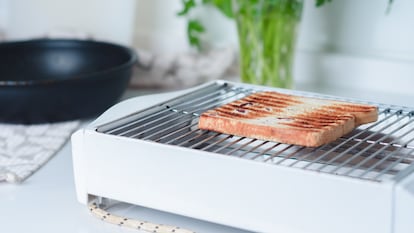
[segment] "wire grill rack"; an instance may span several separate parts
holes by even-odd
[[[150,141],[216,153],[226,156],[231,156],[254,161],[295,168],[379,182],[404,176],[414,169],[413,165],[414,155],[414,111],[409,108],[370,103],[379,106],[379,118],[377,122],[360,126],[352,132],[331,143],[315,148],[278,143],[201,130],[197,127],[199,115],[203,112],[243,97],[262,89],[245,87],[226,83],[214,83],[206,87],[182,96],[99,127],[97,131],[102,133]],[[284,93],[328,99],[343,100],[353,102],[362,102],[329,96],[286,90],[280,90]]]

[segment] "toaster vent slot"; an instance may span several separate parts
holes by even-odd
[[[363,125],[346,135],[331,143],[315,148],[306,147],[265,141],[201,130],[197,128],[199,114],[203,112],[243,97],[259,90],[235,85],[216,83],[181,97],[176,98],[154,107],[123,118],[99,127],[97,131],[102,133],[151,141],[163,144],[178,146],[204,151],[266,163],[294,168],[379,182],[391,179],[396,179],[407,174],[414,169],[413,163],[414,157],[414,111],[408,108],[376,104],[379,108],[379,118],[377,122]],[[288,90],[280,90],[285,93],[306,96],[355,102],[360,102],[334,97]]]

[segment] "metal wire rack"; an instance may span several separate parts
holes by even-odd
[[[379,106],[379,118],[377,122],[360,126],[352,132],[331,143],[315,148],[285,144],[242,137],[201,130],[197,127],[199,115],[206,110],[222,105],[261,90],[257,88],[250,88],[224,83],[216,83],[193,92],[102,126],[96,130],[102,133],[150,141],[220,154],[265,163],[355,178],[380,182],[406,175],[409,171],[414,170],[413,162],[414,158],[414,111],[408,108],[371,103]],[[282,90],[282,92],[303,96],[359,102],[341,98],[310,93]]]

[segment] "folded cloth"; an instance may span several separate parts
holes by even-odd
[[[189,87],[226,76],[238,65],[236,61],[237,55],[235,49],[228,47],[229,48],[213,49],[203,53],[197,52],[190,52],[157,54],[137,48],[136,51],[138,55],[138,64],[134,70],[134,74],[131,81],[131,86],[141,88],[145,87],[156,88],[182,88]]]
[[[0,124],[0,181],[15,183],[21,182],[38,170],[41,167],[55,154],[56,154],[69,138],[71,134],[80,125],[79,121],[72,121],[68,122],[54,123],[34,125],[24,125]]]

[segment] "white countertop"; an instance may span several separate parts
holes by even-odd
[[[77,202],[73,178],[71,150],[69,141],[60,151],[56,156],[51,159],[48,163],[32,176],[27,179],[24,183],[18,185],[2,183],[0,185],[0,232],[8,233],[39,232],[45,233],[52,232],[72,233],[109,232],[138,232],[136,231],[105,223],[91,215],[85,206]],[[133,215],[142,219],[152,221],[157,223],[175,225],[193,230],[197,232],[225,232],[232,233],[245,231],[240,230],[166,213],[135,206],[125,206],[121,212],[129,216]],[[332,94],[370,100],[377,100],[380,102],[390,102],[400,105],[408,105],[413,98],[409,96],[399,96],[365,92],[334,89],[325,90],[318,90],[318,87],[301,87],[299,89],[323,92],[328,94]],[[149,92],[135,92],[127,94],[130,96]]]

